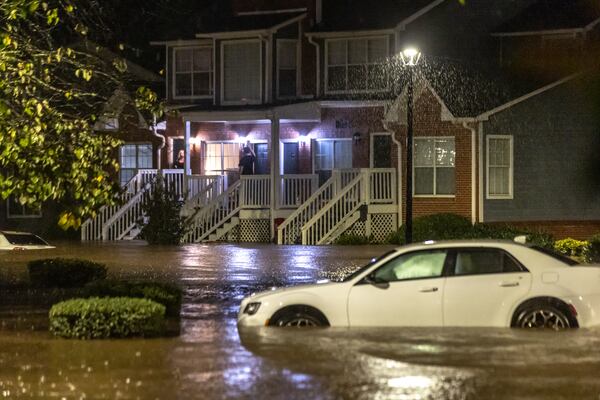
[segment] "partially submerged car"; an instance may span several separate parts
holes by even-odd
[[[455,326],[541,328],[559,329],[600,325],[600,265],[580,265],[575,261],[541,248],[508,241],[488,240],[461,240],[463,241],[429,242],[404,246],[384,254],[341,281],[279,289],[253,295],[242,300],[238,318],[238,326],[340,326]]]
[[[28,250],[51,249],[56,247],[50,245],[38,236],[27,232],[4,231],[0,231],[0,250]]]

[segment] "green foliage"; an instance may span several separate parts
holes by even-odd
[[[178,197],[174,190],[165,187],[164,180],[159,176],[156,186],[152,195],[143,205],[144,212],[148,218],[148,222],[142,222],[142,226],[141,237],[151,244],[159,244],[170,245],[179,244],[186,231],[186,225],[185,218],[180,215],[180,211],[183,203]]]
[[[355,234],[351,233],[344,233],[335,240],[335,244],[342,245],[364,245],[373,243],[373,238],[362,235]]]
[[[420,242],[430,240],[446,240],[470,238],[472,234],[472,224],[468,219],[458,215],[449,213],[442,213],[418,217],[413,220],[413,242]],[[405,226],[402,226],[397,232],[393,232],[388,238],[388,242],[392,244],[405,244]]]
[[[52,287],[65,288],[80,287],[90,282],[97,280],[104,279],[107,273],[106,267],[102,264],[97,263],[85,260],[75,259],[56,258],[52,259],[43,259],[30,261],[28,264],[28,269],[30,281],[34,286],[43,287]]]
[[[590,262],[596,263],[600,263],[600,233],[598,233],[590,238],[588,241],[589,243],[589,250],[588,257]]]
[[[178,316],[180,312],[182,293],[178,287],[164,283],[150,282],[134,282],[106,280],[102,280],[88,283],[83,289],[81,293],[81,297],[121,297],[144,298],[156,302],[165,306],[167,315],[172,316]]]
[[[474,225],[466,218],[454,214],[446,213],[418,217],[413,220],[413,242],[419,242],[430,240],[486,239],[512,240],[517,236],[526,234],[528,242],[547,248],[553,248],[554,242],[552,235],[542,231],[522,229],[507,225],[486,224],[480,223]],[[405,226],[402,226],[399,230],[390,234],[387,241],[392,244],[405,244]]]
[[[55,335],[67,338],[91,339],[114,338],[122,338],[136,336],[157,336],[163,333],[165,328],[165,306],[146,299],[139,299],[123,297],[116,298],[96,298],[68,300],[54,305],[49,312],[50,331]]]
[[[570,238],[559,240],[554,243],[554,249],[558,252],[567,256],[572,257],[585,262],[589,259],[589,251],[590,243],[586,241],[582,241]]]
[[[114,134],[94,132],[94,124],[99,118],[114,117],[107,109],[107,103],[117,90],[123,90],[133,81],[119,65],[106,57],[101,48],[86,40],[91,26],[102,25],[97,14],[98,4],[79,0],[76,6],[68,1],[56,0],[3,0],[0,5],[0,142],[0,198],[5,199],[12,195],[23,205],[36,209],[45,201],[61,202],[65,207],[57,222],[63,228],[76,228],[103,205],[116,203],[119,186],[109,178],[118,168],[114,155],[120,142]],[[142,107],[156,108],[151,103],[152,97],[148,90],[141,90],[147,101],[138,105]],[[73,45],[66,45],[66,39]]]

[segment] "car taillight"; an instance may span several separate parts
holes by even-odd
[[[14,247],[13,250],[27,250],[23,247]]]
[[[577,311],[574,306],[573,304],[568,304],[568,308],[569,308],[573,316],[577,317],[578,315]]]

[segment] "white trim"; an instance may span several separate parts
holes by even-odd
[[[247,39],[223,41],[221,43],[220,50],[221,54],[220,67],[220,104],[225,105],[244,105],[263,104],[263,98],[263,42],[259,37],[258,39]],[[236,44],[239,43],[258,43],[259,47],[259,87],[259,99],[253,99],[250,101],[226,101],[224,98],[224,92],[225,86],[224,82],[225,78],[224,73],[224,47],[227,45]]]
[[[306,13],[305,13],[292,18],[291,18],[269,28],[251,30],[239,31],[228,31],[205,33],[199,33],[195,35],[198,38],[232,39],[240,38],[257,37],[266,36],[275,32],[282,28],[304,19],[306,17]]]
[[[417,156],[414,150],[417,140],[433,140],[433,165],[430,167],[417,167],[413,158],[412,171],[413,176],[412,183],[412,189],[413,197],[418,198],[456,198],[456,136],[420,136],[414,137],[413,144],[413,155]],[[435,162],[436,156],[435,148],[436,149],[435,141],[448,140],[450,139],[454,142],[455,152],[455,160],[453,166],[437,166]],[[451,168],[454,170],[455,192],[454,194],[436,194],[437,184],[437,168]],[[416,183],[415,168],[433,168],[433,194],[415,194]]]
[[[392,35],[395,33],[394,29],[377,29],[379,30],[349,31],[321,32],[308,32],[304,35],[310,38],[313,37],[328,39],[326,38],[359,38],[367,36],[375,36]]]
[[[526,94],[495,108],[481,114],[474,119],[481,120],[487,120],[492,115],[505,110],[515,105],[528,99],[551,89],[562,84],[571,80],[581,74],[575,73],[557,81]]]
[[[324,62],[324,95],[339,94],[372,93],[384,93],[390,91],[389,82],[387,87],[382,89],[366,89],[362,90],[348,89],[349,80],[348,79],[348,70],[350,66],[364,65],[365,66],[372,66],[383,65],[379,63],[369,63],[368,58],[368,53],[369,49],[368,45],[368,41],[374,39],[384,39],[385,41],[386,57],[389,57],[389,35],[375,35],[371,36],[363,35],[362,36],[348,37],[342,37],[331,39],[326,39],[324,45],[325,45]],[[329,90],[329,56],[329,46],[331,42],[335,42],[338,41],[346,41],[346,61],[344,65],[346,69],[346,89],[342,90]],[[367,53],[366,63],[362,64],[349,64],[348,60],[349,54],[348,47],[348,43],[354,40],[367,40],[367,45],[366,49]]]
[[[6,215],[7,219],[38,219],[43,217],[42,215],[42,211],[41,206],[40,206],[38,214],[11,214],[10,209],[10,200],[8,197],[6,200]],[[20,207],[26,207],[24,206],[20,205],[22,206]]]
[[[276,99],[287,99],[296,98],[298,94],[298,90],[299,60],[298,54],[299,50],[299,43],[298,39],[281,38],[283,39],[276,39],[276,94]],[[286,42],[294,42],[296,45],[296,68],[295,66],[296,74],[296,93],[291,96],[281,96],[279,92],[280,88],[280,52],[280,44]]]
[[[397,28],[401,30],[405,30],[406,26],[419,18],[431,10],[445,1],[446,0],[436,0],[416,12],[403,20],[399,24],[398,22]]]
[[[151,41],[149,45],[158,46],[165,46],[169,47],[178,46],[187,46],[210,45],[210,41],[206,40],[195,39],[185,40],[177,39],[179,40],[161,41]]]
[[[390,132],[373,132],[370,136],[369,160],[370,169],[371,168],[375,168],[374,165],[374,137],[377,136],[390,136],[390,140],[392,136]],[[393,169],[393,166],[389,167]],[[390,150],[390,155],[391,153],[391,148]],[[391,139],[390,142],[391,144]]]
[[[484,135],[483,132],[483,122],[479,121],[478,126],[478,190],[479,203],[478,218],[478,222],[483,224],[484,220],[484,204],[483,173],[484,169],[483,162],[483,147],[484,149],[483,140]]]
[[[317,142],[325,142],[346,141],[350,141],[352,146],[352,138],[315,138],[314,141]],[[316,170],[315,168],[316,164],[316,156],[317,154],[316,149],[317,145],[313,147],[311,141],[311,147],[312,169],[312,173],[314,174]],[[335,162],[335,143],[332,148],[333,152],[332,169],[322,169],[319,171],[332,171],[336,169]],[[353,168],[354,162],[354,157],[352,152],[351,157],[352,164],[351,168]]]
[[[509,200],[514,198],[513,186],[514,184],[514,139],[512,135],[487,135],[486,140],[486,199],[490,200],[503,199],[507,199]],[[510,157],[509,170],[508,194],[504,195],[490,195],[490,172],[489,153],[490,147],[489,145],[490,139],[498,139],[509,140],[509,153]]]
[[[356,108],[379,107],[383,107],[389,103],[389,101],[379,100],[340,100],[338,101],[322,101],[318,102],[318,105],[323,108]]]
[[[584,33],[592,29],[597,24],[600,22],[600,18],[585,26],[581,28],[574,28],[558,29],[550,30],[528,31],[506,32],[492,33],[491,36],[496,37],[509,37],[532,36],[550,35],[559,34],[571,34]]]
[[[171,95],[174,100],[193,99],[213,99],[214,97],[215,90],[213,82],[214,78],[210,76],[211,73],[214,77],[215,71],[215,67],[213,63],[214,57],[214,47],[207,45],[201,46],[185,46],[173,47],[172,56],[172,71],[171,73],[172,91]],[[209,90],[212,94],[208,95],[188,96],[176,96],[176,77],[177,73],[176,66],[176,52],[181,50],[192,51],[192,69],[189,73],[191,74],[191,91],[193,92],[194,87],[193,76],[195,72],[193,68],[194,61],[193,50],[198,49],[211,49],[211,65],[208,73],[209,73]],[[206,70],[201,72],[206,73]]]
[[[289,13],[306,12],[307,8],[305,6],[304,8],[282,9],[275,10],[255,11],[248,11],[235,13],[239,16],[252,16],[263,15],[282,14]]]

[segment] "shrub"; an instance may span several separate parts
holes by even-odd
[[[440,240],[463,239],[472,237],[473,227],[469,219],[455,214],[446,213],[436,214],[419,217],[413,220],[413,242],[420,242],[428,240]],[[403,226],[397,231],[392,233],[388,238],[388,242],[394,244],[405,244],[405,226]]]
[[[182,294],[181,290],[177,286],[162,283],[150,282],[136,282],[105,280],[93,282],[85,286],[81,293],[81,297],[120,297],[143,298],[156,302],[165,306],[167,315],[172,316],[179,316],[181,304]]]
[[[120,297],[118,298],[96,298],[68,300],[54,305],[49,312],[50,329],[53,334],[67,338],[93,339],[104,338],[120,338],[136,336],[156,336],[164,333],[165,323],[164,319],[165,311],[165,306],[149,300]]]
[[[554,243],[554,250],[569,257],[573,257],[585,262],[589,259],[589,242],[585,241],[582,241],[570,238],[559,240]]]
[[[170,245],[179,244],[186,231],[186,227],[185,218],[180,215],[181,208],[183,204],[175,192],[165,187],[163,178],[159,177],[153,195],[143,204],[143,210],[147,217],[147,221],[142,221],[141,237],[151,244],[161,244]]]
[[[75,259],[53,258],[55,259],[43,259],[30,261],[28,264],[29,277],[32,284],[36,286],[65,288],[78,287],[95,280],[104,279],[107,273],[105,265],[85,260]]]
[[[590,262],[599,263],[600,263],[600,233],[598,233],[590,238],[588,241],[589,243],[589,251],[588,255],[589,259]]]
[[[337,238],[334,243],[340,245],[364,245],[369,244],[373,242],[372,238],[362,235],[351,233],[344,233]]]

